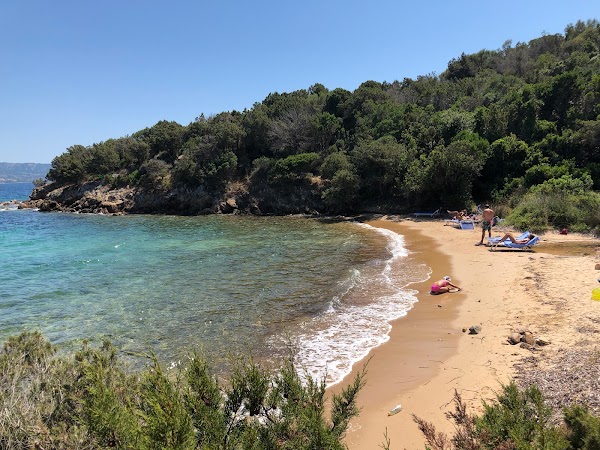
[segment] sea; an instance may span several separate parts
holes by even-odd
[[[234,359],[242,354],[275,366],[293,350],[297,366],[304,372],[331,385],[340,382],[370,350],[389,340],[390,322],[407,314],[418,299],[410,284],[427,279],[431,270],[407,250],[403,235],[368,225],[342,220],[308,218],[299,216],[271,217],[220,215],[190,217],[158,215],[98,215],[22,210],[3,205],[0,210],[0,342],[24,331],[38,331],[65,352],[78,350],[85,341],[98,345],[109,339],[132,367],[150,364],[147,355],[154,354],[169,370],[181,364],[195,351],[205,356],[214,373],[226,373]],[[0,183],[0,202],[27,199],[33,187],[30,183]]]

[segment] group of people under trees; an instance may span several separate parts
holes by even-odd
[[[460,211],[455,211],[447,210],[448,214],[451,216],[452,220],[468,220],[473,218],[473,215],[468,214],[466,209],[464,209]]]

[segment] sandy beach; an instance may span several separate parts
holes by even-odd
[[[350,449],[377,449],[384,443],[386,431],[392,449],[424,449],[425,441],[412,418],[413,414],[435,424],[439,431],[452,433],[454,427],[444,414],[453,409],[453,392],[458,391],[472,412],[481,411],[482,400],[494,398],[501,385],[517,377],[525,381],[545,370],[551,375],[558,361],[571,351],[597,353],[600,328],[600,302],[591,300],[591,290],[599,285],[596,280],[600,275],[594,264],[600,263],[599,240],[585,235],[546,233],[534,251],[491,251],[486,247],[473,245],[479,241],[481,230],[460,230],[436,220],[406,220],[388,217],[370,222],[372,226],[387,228],[405,236],[407,249],[432,267],[431,280],[409,286],[419,291],[418,302],[408,315],[394,322],[389,341],[372,351],[368,357],[366,384],[359,396],[360,416],[352,421],[345,441]],[[463,291],[433,296],[429,294],[431,282],[448,274]],[[550,344],[542,346],[510,345],[507,338],[518,329],[530,331],[534,337]],[[576,401],[595,401],[589,385],[570,387],[569,397]],[[364,364],[358,363],[346,381],[330,388],[337,393]],[[386,414],[398,404],[402,405],[401,412],[392,416]],[[468,334],[470,326],[481,326],[480,334]],[[509,229],[493,229],[493,235],[500,235]]]

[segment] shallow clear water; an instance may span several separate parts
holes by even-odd
[[[298,217],[256,217],[222,216],[181,217],[171,216],[110,216],[36,212],[31,210],[5,210],[0,212],[0,274],[0,341],[25,330],[40,330],[50,341],[68,349],[77,348],[86,337],[98,342],[105,337],[129,354],[153,350],[162,362],[170,365],[195,348],[201,348],[218,371],[226,367],[228,355],[243,352],[264,360],[275,360],[290,340],[297,346],[299,363],[315,376],[327,375],[330,383],[339,381],[370,349],[386,341],[390,328],[389,321],[405,314],[417,299],[405,285],[428,276],[428,268],[413,261],[404,248],[402,237],[387,231],[349,222],[326,222]]]

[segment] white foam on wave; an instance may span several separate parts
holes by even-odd
[[[315,379],[325,378],[328,386],[338,383],[351,372],[353,365],[367,356],[370,350],[388,341],[391,328],[390,321],[404,316],[411,308],[416,299],[415,295],[416,291],[408,291],[394,296],[383,298],[368,306],[353,306],[337,312],[335,319],[330,321],[325,329],[316,331],[312,330],[296,337],[296,342],[299,348],[297,359],[299,366]]]
[[[334,299],[325,314],[305,322],[294,336],[294,342],[298,351],[296,361],[299,367],[315,379],[325,379],[328,386],[338,383],[351,372],[353,365],[367,356],[370,350],[388,341],[391,328],[390,322],[406,315],[417,300],[417,291],[407,288],[408,284],[428,279],[429,274],[415,273],[408,280],[405,273],[398,277],[399,266],[409,253],[405,246],[404,237],[392,231],[362,224],[358,224],[384,235],[388,240],[388,250],[391,255],[385,262],[383,269],[378,273],[364,276],[355,268],[343,285],[347,287],[340,296]],[[365,304],[352,304],[340,300],[355,293],[368,297],[372,291],[374,296]]]
[[[345,280],[339,283],[339,285],[342,291],[339,295],[335,296],[330,303],[326,313],[335,313],[336,309],[342,299],[359,283],[361,274],[358,269],[354,268],[351,272],[350,276]]]
[[[392,255],[392,256],[386,263],[383,273],[383,275],[389,283],[394,283],[393,277],[391,276],[393,264],[399,260],[399,259],[407,257],[409,253],[405,246],[405,242],[404,237],[390,230],[371,226],[367,224],[358,223],[359,226],[365,227],[382,234],[387,237],[389,241],[388,248]]]

